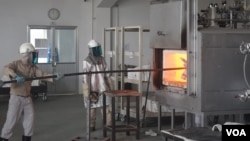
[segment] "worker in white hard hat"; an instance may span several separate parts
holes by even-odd
[[[83,83],[82,81],[83,88],[83,92],[85,107],[87,107],[87,98],[89,94],[90,103],[91,107],[90,112],[90,128],[93,132],[95,130],[96,118],[96,109],[102,107],[103,105],[103,100],[102,95],[103,97],[103,92],[109,90],[113,89],[113,88],[110,77],[109,77],[108,73],[95,73],[88,75],[83,75]],[[84,59],[83,64],[83,72],[90,72],[103,71],[108,70],[108,68],[105,60],[103,56],[102,55],[102,51],[101,46],[98,42],[94,40],[90,40],[88,44],[89,53],[87,57]],[[106,101],[107,105],[107,109],[106,113],[107,117],[107,125],[111,125],[111,115],[110,106],[109,106],[111,102],[110,97],[107,97]]]
[[[38,51],[35,50],[34,46],[30,43],[24,43],[19,47],[19,52],[21,55],[21,59],[13,61],[5,66],[3,72],[13,80],[16,80],[16,82],[11,84],[10,91],[10,96],[9,103],[6,120],[2,129],[0,141],[8,141],[11,137],[13,133],[13,129],[17,121],[23,116],[22,124],[24,129],[24,132],[22,137],[22,141],[31,141],[31,137],[33,134],[34,115],[34,111],[33,104],[30,92],[31,92],[31,81],[25,81],[26,77],[27,78],[41,77],[51,75],[44,72],[39,69],[36,65],[38,61]],[[56,77],[54,79],[57,80],[62,79],[63,75],[59,73],[55,73]],[[53,77],[45,79],[45,81],[53,82]]]

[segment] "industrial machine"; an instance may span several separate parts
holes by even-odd
[[[244,57],[239,48],[243,41],[246,43],[250,42],[250,30],[246,29],[248,24],[248,18],[245,20],[241,19],[240,13],[248,14],[248,10],[243,7],[248,7],[247,1],[235,1],[234,7],[226,7],[227,1],[222,1],[222,8],[215,4],[209,5],[207,12],[206,16],[198,16],[198,0],[171,0],[152,4],[150,14],[150,39],[151,37],[150,45],[154,51],[154,68],[186,67],[186,70],[180,70],[165,72],[155,72],[153,75],[154,86],[158,89],[155,94],[159,105],[163,105],[173,109],[185,110],[185,128],[192,126],[208,126],[209,117],[220,115],[235,115],[234,119],[244,123],[244,115],[250,113],[250,102],[243,102],[237,98],[245,99],[249,97],[249,89],[245,80],[250,80],[250,75],[244,75],[243,70],[247,72],[250,70],[250,62],[244,61]],[[203,27],[198,26],[203,23]],[[240,24],[245,26],[237,26]]]
[[[202,9],[198,14],[198,23],[199,25],[203,25],[205,27],[216,26],[216,24],[220,27],[224,27],[222,28],[228,27],[233,28],[237,28],[240,26],[244,28],[249,28],[250,14],[249,0],[221,0],[221,4],[215,3],[210,3],[206,9]]]

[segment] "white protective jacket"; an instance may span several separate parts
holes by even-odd
[[[87,84],[90,89],[91,92],[97,92],[99,95],[99,99],[97,103],[91,103],[91,108],[95,108],[102,107],[103,105],[103,92],[109,90],[110,90],[111,86],[109,86],[107,79],[109,79],[109,74],[107,73],[92,73],[94,74],[89,74],[83,75],[83,79],[82,83],[85,84]],[[104,71],[108,71],[108,68],[106,63],[104,57],[98,57],[98,63],[93,63],[89,57],[89,55],[83,62],[83,72],[89,72]],[[111,101],[110,97],[107,96],[106,99],[106,104],[109,105]],[[85,96],[84,101],[85,107],[87,107],[87,100]],[[91,84],[89,84],[89,81],[91,81]]]

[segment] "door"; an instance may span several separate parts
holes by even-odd
[[[29,25],[28,28],[28,41],[32,43],[39,52],[38,63],[39,68],[44,71],[52,74],[57,72],[65,74],[68,73],[73,73],[77,72],[78,68],[77,42],[76,31],[76,26],[51,26]],[[78,76],[72,76],[63,78],[59,81],[54,81],[54,83],[47,83],[48,89],[48,94],[76,94],[78,91]]]
[[[185,10],[185,2],[183,1],[170,1],[163,4],[162,3],[154,4],[150,5],[150,30],[151,42],[151,46],[155,48],[159,48],[178,49],[185,48],[186,46],[186,26],[185,19],[186,21]]]

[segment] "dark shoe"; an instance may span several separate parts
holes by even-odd
[[[0,137],[0,141],[8,141],[8,139],[3,139],[5,138]]]
[[[31,141],[31,136],[22,136],[22,141]]]
[[[95,131],[95,127],[90,127],[90,131]]]

